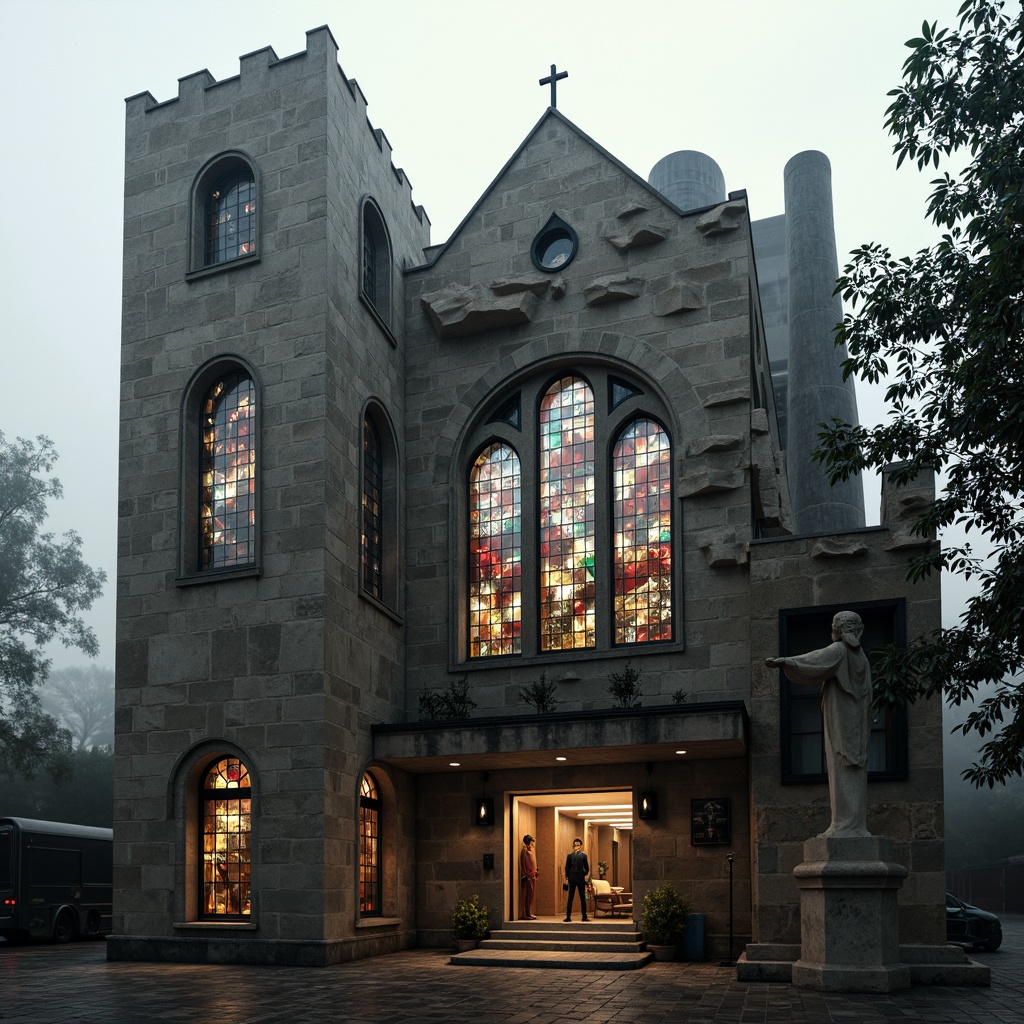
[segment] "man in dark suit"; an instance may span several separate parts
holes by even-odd
[[[571,911],[574,894],[578,889],[583,923],[588,921],[586,901],[586,888],[589,878],[590,870],[587,856],[583,849],[583,841],[577,837],[573,842],[573,851],[567,855],[565,867],[565,875],[568,888],[568,892],[565,922],[571,922]]]

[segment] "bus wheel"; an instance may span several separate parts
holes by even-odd
[[[70,942],[74,936],[75,930],[75,923],[74,916],[69,910],[65,909],[59,913],[55,922],[53,930],[53,940],[57,943],[61,944]]]

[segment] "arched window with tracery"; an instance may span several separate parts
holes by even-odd
[[[507,443],[491,443],[476,457],[470,472],[469,491],[469,628],[471,657],[519,653],[521,649],[522,602],[522,511],[520,459],[514,448]]]
[[[200,867],[201,916],[211,918],[244,918],[251,914],[251,855],[252,805],[251,784],[248,769],[238,758],[226,757],[215,762],[207,771],[201,784],[200,801],[202,852]]]
[[[666,431],[652,419],[642,418],[630,422],[619,435],[612,452],[614,643],[621,644],[672,639],[672,597],[671,574],[672,542],[671,511],[671,447]]]
[[[594,647],[596,643],[596,556],[594,396],[590,385],[581,378],[569,375],[549,386],[540,403],[539,525],[540,561],[540,649],[546,651]]]
[[[359,904],[361,916],[380,916],[382,911],[381,836],[381,803],[378,785],[373,776],[368,772],[363,775],[360,788],[359,813]]]
[[[206,197],[206,236],[204,264],[210,266],[256,253],[256,179],[248,167],[238,166],[217,180]]]
[[[204,570],[247,566],[255,563],[256,537],[256,390],[253,380],[242,371],[234,371],[216,381],[208,391],[201,407],[200,499],[199,522],[200,550],[199,567]]]

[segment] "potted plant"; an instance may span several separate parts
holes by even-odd
[[[682,942],[685,932],[686,916],[690,909],[689,900],[678,893],[670,883],[648,891],[644,898],[641,925],[646,944],[657,960],[672,960],[675,956],[677,945]]]
[[[599,873],[599,877],[604,878],[606,875],[608,866],[606,862],[598,862],[597,866]]]
[[[488,931],[488,907],[480,904],[478,895],[473,894],[469,899],[458,899],[454,907],[451,920],[453,937],[460,953],[475,948],[480,940],[484,938]]]

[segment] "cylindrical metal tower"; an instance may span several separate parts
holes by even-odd
[[[858,417],[853,380],[843,381],[841,363],[846,357],[845,348],[834,345],[834,329],[842,318],[841,300],[834,292],[838,269],[834,230],[830,163],[825,155],[814,150],[795,155],[786,165],[784,175],[787,256],[789,277],[788,472],[793,509],[799,534],[810,534],[845,531],[865,525],[863,491],[859,476],[831,487],[823,466],[812,459],[821,423],[835,419],[856,425]]]
[[[698,209],[724,202],[726,198],[724,175],[715,161],[710,157],[697,151],[684,150],[672,153],[658,161],[649,174],[648,183],[683,211]]]

